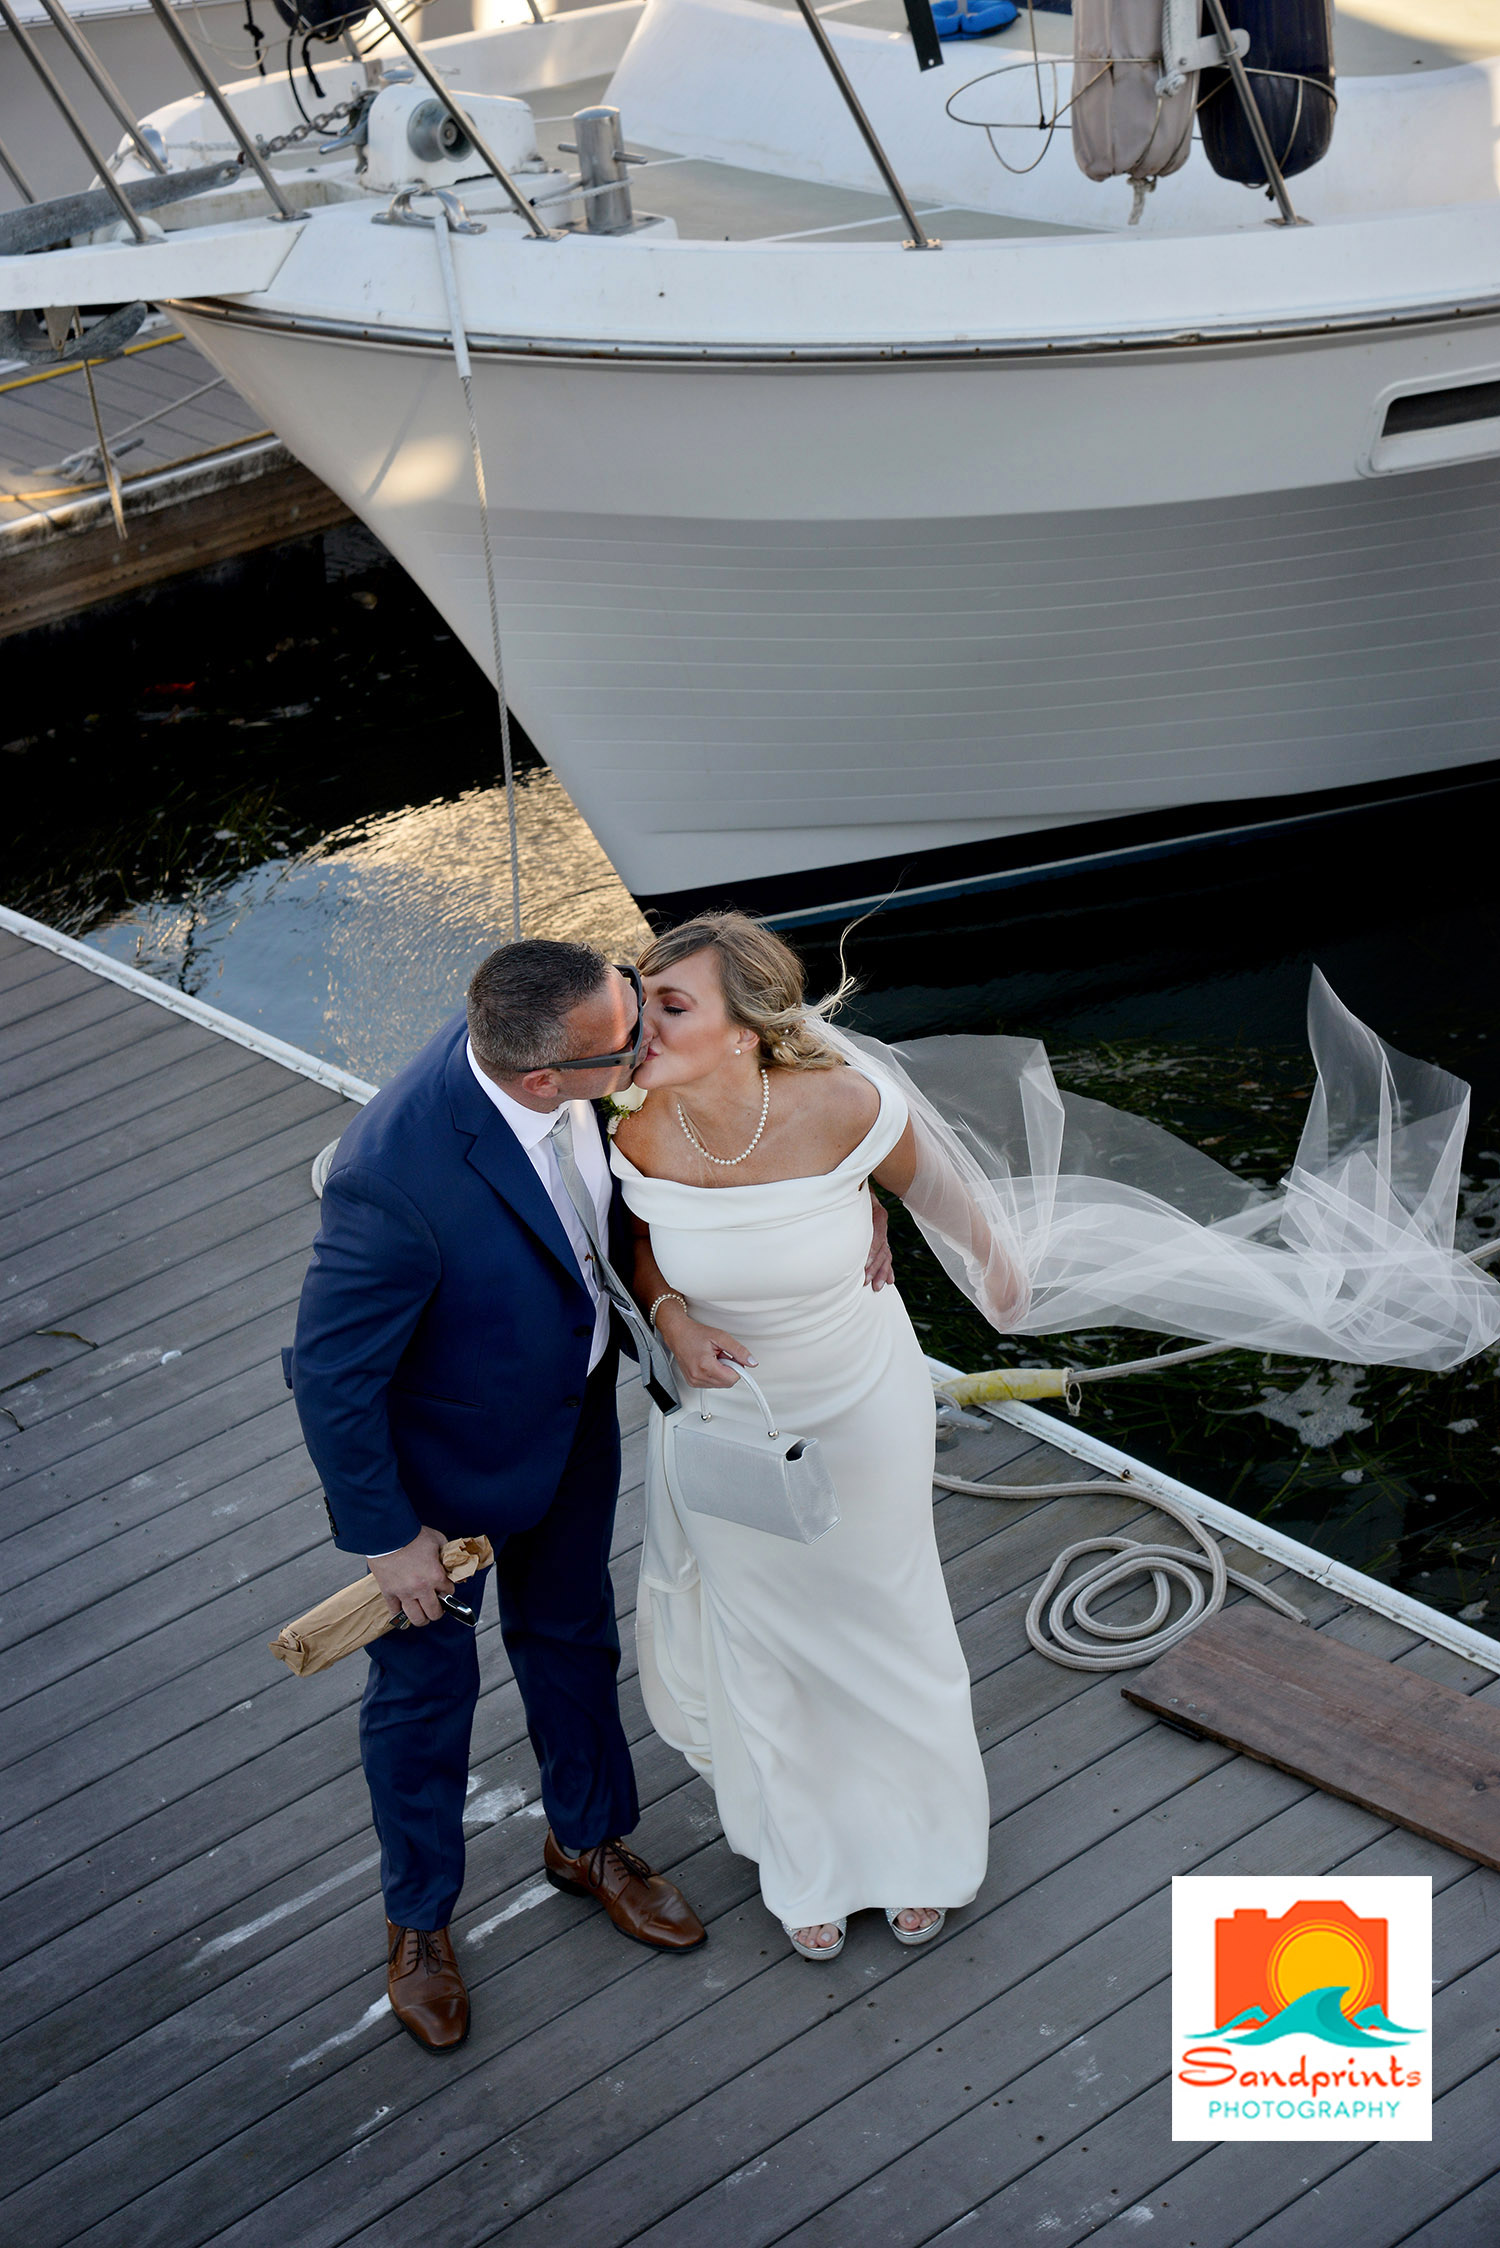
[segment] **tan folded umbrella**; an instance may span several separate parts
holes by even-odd
[[[368,1573],[285,1626],[269,1644],[269,1652],[299,1676],[319,1672],[392,1629],[394,1622],[373,1574]],[[493,1550],[489,1539],[481,1536],[448,1541],[441,1550],[441,1563],[454,1583],[461,1582],[493,1562]]]

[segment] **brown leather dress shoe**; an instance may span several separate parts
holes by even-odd
[[[553,1886],[568,1893],[592,1898],[603,1906],[616,1927],[642,1944],[677,1951],[693,1948],[706,1941],[706,1930],[679,1890],[615,1838],[575,1855],[563,1849],[549,1829],[544,1843],[544,1872]]]
[[[447,1928],[431,1932],[403,1928],[387,1920],[388,1948],[388,1992],[394,2016],[422,2048],[435,2054],[455,2050],[464,2043],[469,2031],[469,2001]]]

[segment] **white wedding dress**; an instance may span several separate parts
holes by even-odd
[[[1500,1341],[1500,1286],[1454,1245],[1470,1093],[1460,1079],[1384,1045],[1314,972],[1308,1010],[1316,1079],[1297,1156],[1278,1190],[1250,1183],[1147,1120],[1059,1091],[1041,1045],[1007,1037],[932,1037],[893,1050],[807,1015],[830,1050],[877,1086],[881,1110],[867,1138],[829,1175],[708,1189],[644,1177],[615,1148],[612,1163],[631,1211],[649,1224],[658,1266],[698,1319],[731,1332],[759,1359],[758,1377],[783,1428],[821,1439],[841,1507],[838,1527],[810,1548],[675,1508],[663,1482],[660,1416],[653,1413],[637,1634],[645,1704],[656,1729],[712,1781],[730,1846],[758,1861],[768,1908],[794,1927],[874,1906],[954,1906],[972,1898],[984,1873],[988,1810],[964,1667],[939,1568],[931,1521],[934,1413],[931,1382],[898,1291],[864,1286],[871,1225],[864,1181],[912,1123],[917,1168],[904,1203],[950,1277],[1000,1334],[1057,1334],[1113,1325],[1353,1364],[1450,1369]],[[751,1398],[716,1390],[715,1415],[752,1418]]]
[[[971,1712],[970,1683],[943,1581],[933,1529],[934,1405],[931,1379],[897,1288],[874,1291],[863,1280],[872,1229],[866,1178],[902,1137],[908,1108],[892,1081],[868,1071],[881,1094],[878,1117],[863,1142],[831,1173],[756,1185],[702,1188],[644,1176],[615,1148],[611,1159],[630,1210],[649,1225],[656,1262],[697,1320],[729,1331],[758,1358],[757,1378],[783,1427],[820,1440],[837,1492],[840,1522],[812,1546],[675,1508],[663,1477],[661,1416],[653,1407],[646,1482],[647,1516],[636,1623],[641,1685],[652,1725],[712,1784],[729,1847],[757,1863],[766,1907],[789,1927],[819,1924],[868,1907],[959,1906],[972,1899],[985,1872],[990,1805]],[[755,1419],[749,1393],[713,1392],[715,1416]]]

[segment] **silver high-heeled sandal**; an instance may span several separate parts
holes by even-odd
[[[836,1943],[826,1946],[807,1945],[799,1941],[792,1925],[783,1923],[784,1932],[799,1956],[813,1963],[823,1963],[837,1958],[844,1947],[847,1931],[847,1919],[841,1918],[836,1920],[801,1924],[812,1926],[835,1925],[839,1931]]]
[[[885,1918],[898,1942],[907,1947],[919,1946],[936,1938],[941,1932],[946,1920],[946,1909],[901,1907],[886,1909]],[[912,1909],[923,1910],[936,1909],[936,1918],[928,1925],[918,1930],[903,1929],[898,1922],[899,1912]]]

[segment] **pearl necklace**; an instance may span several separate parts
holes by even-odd
[[[768,1116],[770,1101],[769,1075],[763,1066],[759,1072],[763,1090],[760,1118],[754,1133],[747,1146],[740,1154],[732,1158],[720,1158],[709,1152],[688,1120],[680,1103],[675,1104],[678,1122],[685,1136],[694,1148],[706,1161],[719,1167],[735,1167],[744,1162],[753,1153],[763,1134]]]

